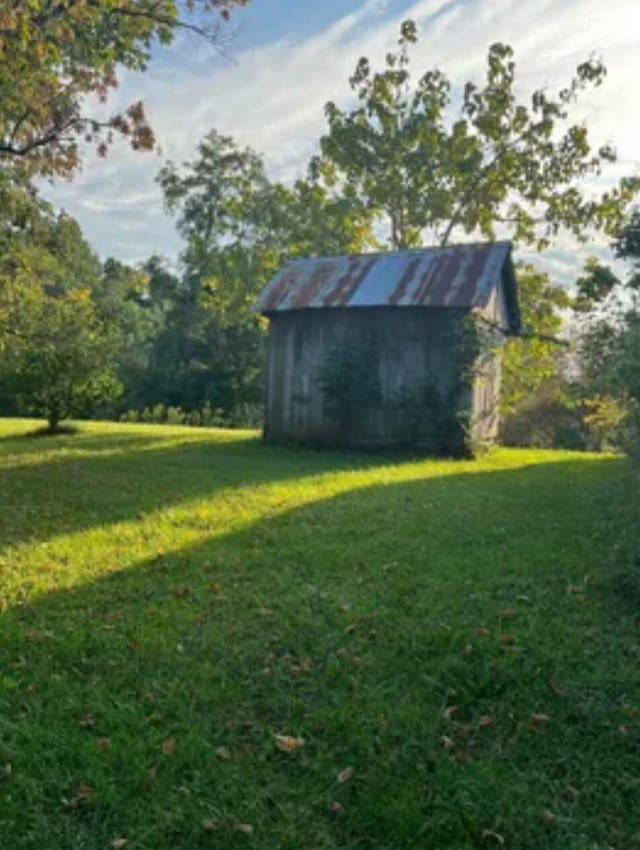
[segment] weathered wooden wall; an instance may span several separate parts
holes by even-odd
[[[266,388],[265,438],[277,440],[287,439],[330,443],[381,446],[411,444],[429,451],[447,451],[442,440],[452,439],[459,428],[458,412],[472,413],[471,406],[478,400],[488,403],[488,396],[470,384],[461,389],[460,377],[452,349],[464,314],[454,310],[382,307],[350,309],[311,309],[277,313],[271,317]],[[332,351],[353,343],[353,339],[362,339],[373,352],[369,368],[377,374],[381,395],[381,403],[361,406],[347,429],[330,414],[326,396],[320,383],[323,367]],[[436,395],[447,401],[432,409],[422,411],[424,422],[418,428],[406,404],[407,396],[425,399],[424,387],[429,383],[437,388]],[[425,396],[433,399],[433,391]]]

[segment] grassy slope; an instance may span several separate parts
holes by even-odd
[[[135,426],[90,425],[71,438],[23,439],[29,422],[0,422],[0,837],[1,848],[63,850],[108,848],[119,837],[135,850],[389,848],[486,848],[594,850],[640,848],[640,688],[637,625],[610,591],[626,509],[627,471],[621,459],[536,451],[498,451],[476,462],[417,461],[265,447],[251,434]],[[277,751],[274,734],[301,736],[305,744],[293,754]],[[355,774],[341,785],[335,777],[350,765]]]

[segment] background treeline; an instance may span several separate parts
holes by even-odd
[[[595,59],[580,64],[570,82],[555,95],[537,89],[526,100],[516,97],[514,52],[504,43],[489,47],[484,83],[466,83],[461,99],[443,73],[433,69],[412,80],[409,54],[418,37],[414,23],[403,23],[397,47],[378,71],[361,58],[350,81],[356,104],[345,112],[332,102],[325,106],[327,128],[303,177],[288,185],[270,178],[260,155],[213,130],[201,141],[191,162],[164,164],[157,177],[166,208],[183,238],[183,250],[173,265],[155,255],[134,268],[115,259],[99,260],[74,220],[42,201],[33,185],[36,177],[72,176],[80,161],[75,137],[87,132],[81,96],[87,78],[80,68],[68,125],[58,126],[59,112],[38,111],[26,122],[8,91],[0,90],[0,116],[4,138],[23,139],[0,147],[0,415],[42,415],[54,432],[66,418],[82,416],[211,425],[260,425],[266,326],[252,308],[259,291],[283,262],[292,257],[402,248],[509,236],[517,247],[547,248],[562,230],[585,241],[599,233],[607,236],[624,270],[622,277],[592,258],[571,289],[560,287],[533,265],[518,268],[524,337],[507,341],[504,354],[503,440],[510,444],[584,448],[629,447],[638,428],[640,397],[637,365],[640,360],[640,214],[635,206],[640,177],[624,177],[600,195],[585,190],[586,180],[617,160],[612,146],[594,147],[583,123],[571,123],[571,109],[583,90],[602,83],[606,69]],[[153,144],[141,108],[117,119],[110,132],[123,134],[139,149]],[[28,58],[19,19],[4,44]],[[47,81],[68,91],[52,53]],[[135,30],[120,34],[136,51],[146,36]],[[81,16],[76,37],[83,37],[90,23]]]

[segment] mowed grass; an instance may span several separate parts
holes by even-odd
[[[131,850],[401,848],[512,848],[520,850],[630,850],[640,847],[640,647],[636,601],[619,593],[634,507],[628,467],[621,458],[557,452],[498,450],[476,461],[443,461],[269,447],[251,433],[83,423],[75,436],[36,439],[23,436],[37,423],[5,420],[0,426],[0,847],[7,850]],[[296,739],[289,753],[278,749],[278,734]]]

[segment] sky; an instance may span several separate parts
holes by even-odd
[[[602,188],[627,173],[640,173],[640,103],[636,94],[640,71],[640,0],[455,0],[261,0],[254,0],[245,8],[235,13],[226,35],[227,46],[224,57],[190,34],[181,34],[170,47],[157,48],[146,74],[126,74],[110,106],[114,111],[142,98],[160,146],[160,153],[137,153],[118,142],[106,160],[88,154],[82,171],[70,182],[43,186],[43,194],[78,220],[88,240],[103,258],[111,256],[136,264],[156,252],[174,263],[183,245],[171,219],[163,211],[161,194],[154,177],[167,158],[179,163],[192,157],[200,138],[213,127],[263,154],[271,176],[288,182],[303,173],[325,127],[323,105],[330,99],[345,108],[353,98],[347,81],[359,57],[365,55],[378,67],[395,42],[401,20],[410,17],[418,23],[420,38],[412,52],[415,75],[437,66],[456,84],[482,79],[488,46],[497,41],[510,42],[516,53],[518,92],[524,96],[540,86],[556,91],[567,83],[578,64],[594,54],[603,59],[609,71],[604,85],[582,99],[574,115],[588,124],[594,142],[615,144],[620,160],[600,179]],[[563,236],[538,260],[559,282],[570,282],[576,275],[585,256],[593,253],[608,257],[605,241],[582,247]]]

